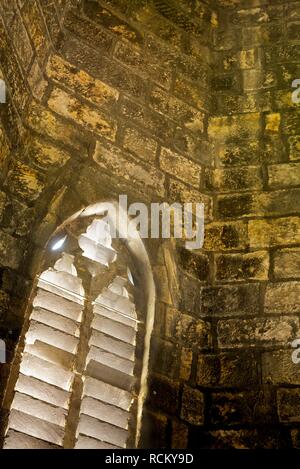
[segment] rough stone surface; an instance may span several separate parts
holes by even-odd
[[[150,351],[149,376],[152,380],[143,415],[141,446],[151,448],[275,448],[300,447],[299,388],[299,366],[292,361],[292,341],[300,337],[299,324],[300,162],[299,105],[292,102],[292,81],[299,77],[299,0],[204,0],[175,2],[119,0],[94,1],[2,0],[0,15],[0,77],[7,85],[6,103],[0,103],[0,337],[6,339],[9,361],[0,370],[2,396],[27,305],[32,279],[41,268],[45,244],[58,225],[89,204],[114,199],[125,193],[132,202],[203,202],[205,207],[205,238],[202,250],[188,251],[181,240],[171,240],[168,250],[160,249],[165,240],[144,240],[153,272],[158,302]],[[145,320],[144,316],[137,346],[142,357]],[[19,415],[22,430],[35,421]],[[42,444],[33,434],[24,444]],[[140,371],[140,359],[135,369],[138,378]],[[10,442],[17,432],[10,432]]]
[[[267,288],[265,298],[265,313],[274,313],[278,314],[299,312],[300,304],[299,300],[300,282],[286,282],[284,283],[277,283],[268,285]]]
[[[284,345],[296,338],[299,333],[299,318],[294,316],[291,317],[283,316],[279,318],[269,319],[261,318],[245,320],[237,319],[221,320],[219,323],[219,335],[218,340],[221,348],[236,348],[260,346],[270,347],[274,345]]]
[[[196,425],[202,425],[204,422],[204,403],[203,394],[199,391],[195,389],[185,386],[183,391],[181,409],[181,418],[191,424]]]
[[[271,384],[284,385],[288,384],[299,385],[300,381],[300,369],[298,364],[293,363],[292,358],[292,354],[295,349],[289,348],[285,350],[273,351],[263,353],[262,358],[262,364],[263,382]]]

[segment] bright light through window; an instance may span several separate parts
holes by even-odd
[[[67,235],[64,236],[64,237],[60,239],[56,242],[54,244],[51,249],[54,250],[52,251],[58,250],[63,246],[67,238]]]

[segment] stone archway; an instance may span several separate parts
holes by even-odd
[[[155,298],[155,288],[149,259],[145,248],[138,234],[117,243],[123,253],[118,253],[112,245],[109,224],[100,218],[111,203],[99,203],[88,207],[73,216],[57,229],[47,244],[44,264],[51,266],[38,274],[35,283],[33,300],[29,300],[24,328],[13,365],[6,395],[6,401],[10,408],[5,447],[73,447],[77,448],[88,447],[100,448],[134,446],[139,445],[143,404],[146,397],[151,334],[154,320]],[[124,263],[127,253],[131,256],[130,264],[133,274]],[[51,249],[65,251],[57,260]],[[135,291],[131,295],[125,285],[130,283]],[[110,264],[115,262],[117,266],[111,272]],[[115,258],[120,254],[121,258],[120,264]]]

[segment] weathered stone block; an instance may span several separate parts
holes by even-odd
[[[208,65],[212,65],[212,56],[210,48],[206,45],[200,42],[198,38],[192,35],[189,38],[189,40],[190,52],[193,57]],[[189,7],[191,7],[192,3],[190,0],[186,0],[188,1],[185,3],[189,3]]]
[[[278,83],[280,86],[280,88],[284,89],[289,88],[290,95],[291,97],[291,91],[290,87],[291,81],[291,77],[297,75],[298,64],[292,63],[285,63],[283,64],[277,64],[276,66],[276,70],[278,79]]]
[[[201,285],[199,281],[179,271],[178,274],[180,289],[180,297],[179,306],[181,310],[194,314],[199,312],[200,306],[200,285]]]
[[[204,63],[194,59],[188,55],[182,55],[184,54],[178,55],[177,53],[177,61],[176,68],[179,74],[183,75],[190,80],[195,82],[199,84],[199,77],[201,77],[201,85],[205,88],[210,87],[211,73],[211,68]]]
[[[252,424],[271,422],[274,417],[275,410],[274,407],[275,404],[274,399],[267,391],[242,391],[237,393],[229,392],[212,394],[212,404],[210,410],[210,417],[213,424],[220,425],[226,425],[230,426],[235,425]]]
[[[285,6],[279,2],[275,2],[278,4],[268,5],[266,5],[266,10],[270,21],[283,19],[283,18],[286,13]]]
[[[178,248],[179,264],[186,272],[198,279],[204,281],[208,279],[209,271],[209,258],[204,254],[195,254],[188,250],[184,248]]]
[[[58,168],[64,166],[71,156],[65,151],[57,147],[51,145],[45,141],[37,139],[35,139],[28,149],[28,152],[34,163],[38,166],[45,169]]]
[[[201,315],[208,316],[216,316],[247,315],[252,315],[257,314],[259,307],[259,284],[250,283],[252,284],[234,285],[228,285],[212,287],[204,287],[201,291],[201,297],[199,301]]]
[[[238,57],[239,67],[243,70],[258,68],[261,66],[261,60],[262,54],[259,48],[252,48],[248,49],[242,50],[238,53]]]
[[[300,112],[297,110],[289,109],[291,110],[282,112],[282,130],[283,134],[288,136],[289,137],[296,136],[299,134],[300,118]]]
[[[233,429],[223,429],[206,432],[201,434],[201,439],[197,438],[195,442],[197,446],[206,449],[239,449],[237,450],[246,449],[278,449],[280,448],[285,449],[289,446],[285,439],[285,430],[271,429],[269,427],[267,433],[264,427],[256,429],[241,429],[237,430]]]
[[[300,136],[293,136],[288,138],[289,156],[290,160],[299,160],[300,158]]]
[[[193,356],[193,353],[191,349],[184,347],[182,347],[180,359],[180,365],[179,376],[181,380],[187,381],[190,379]]]
[[[213,188],[219,192],[232,192],[252,190],[259,190],[263,187],[261,171],[259,167],[253,167],[250,166],[246,167],[231,168],[221,169],[217,169],[213,170],[212,175],[212,184]]]
[[[269,264],[269,253],[262,251],[259,252],[243,254],[224,254],[216,256],[216,278],[219,280],[224,280],[226,281],[250,279],[255,280],[268,280]]]
[[[150,366],[153,371],[166,376],[170,378],[177,378],[179,373],[179,365],[180,361],[179,350],[178,346],[170,342],[158,338],[153,335],[151,343]]]
[[[299,429],[291,429],[290,432],[292,443],[293,448],[299,449],[300,447],[300,433]]]
[[[264,304],[265,312],[268,313],[276,313],[280,314],[285,313],[299,313],[300,309],[300,282],[287,282],[283,283],[276,283],[267,285]]]
[[[290,317],[286,316],[281,316],[283,317],[269,319],[259,317],[255,319],[236,319],[220,320],[218,324],[218,342],[220,348],[231,348],[254,347],[272,347],[275,345],[286,345],[288,341],[292,340],[299,336],[299,319],[294,316]]]
[[[174,94],[198,109],[207,112],[210,110],[211,104],[211,98],[207,91],[196,83],[191,82],[182,76],[177,76],[175,80],[174,89]]]
[[[37,60],[34,60],[34,61],[28,74],[28,82],[31,88],[31,90],[34,96],[37,100],[41,101],[43,97],[48,85],[48,81],[44,79],[44,76],[42,71]]]
[[[102,50],[106,53],[110,52],[113,42],[113,37],[109,33],[95,25],[96,24],[90,21],[83,17],[75,15],[74,12],[69,12],[66,16],[64,22],[64,26],[76,36],[89,43],[92,37],[94,46]]]
[[[97,2],[93,0],[88,0],[84,2],[84,7],[83,9],[88,18],[97,23],[103,28],[119,36],[123,39],[128,40],[134,43],[141,43],[143,40],[143,36],[138,30],[116,16],[110,11],[104,8]]]
[[[278,407],[278,412],[280,421],[286,423],[300,422],[300,389],[279,389],[277,393]]]
[[[64,85],[70,89],[70,91],[75,92],[86,99],[100,106],[111,107],[115,104],[119,96],[119,92],[101,81],[92,77],[83,70],[78,69],[68,62],[56,55],[50,57],[47,66],[47,73],[50,78]]]
[[[160,156],[160,161],[161,169],[166,172],[177,177],[183,181],[189,183],[195,187],[199,187],[200,183],[201,167],[194,162],[177,153],[173,152],[167,148],[162,148]]]
[[[270,113],[266,115],[265,120],[265,132],[268,133],[275,133],[279,132],[280,128],[281,116],[279,113]]]
[[[274,108],[281,111],[293,109],[297,109],[297,103],[292,101],[292,94],[291,90],[287,89],[283,90],[275,91],[274,96],[274,101],[275,103]]]
[[[140,185],[142,187],[150,189],[158,194],[158,195],[163,196],[164,192],[164,175],[154,167],[144,165],[135,159],[129,157],[118,148],[111,145],[101,145],[98,141],[93,159],[99,166],[103,170],[108,172],[116,177],[126,179],[128,183]]]
[[[206,354],[199,354],[197,362],[197,378],[196,376],[197,385],[209,387],[218,385],[220,372],[220,361],[218,355]]]
[[[153,139],[148,137],[144,134],[138,130],[133,128],[126,128],[124,136],[124,141],[123,145],[125,149],[133,153],[139,157],[147,161],[154,161],[156,157],[157,146],[157,142]]]
[[[239,351],[238,355],[228,353],[221,353],[219,357],[220,359],[220,368],[219,385],[231,387],[233,386],[240,387],[246,387],[258,384],[260,379],[260,372],[255,353],[248,350],[247,352]]]
[[[150,106],[156,111],[165,115],[174,120],[192,132],[198,133],[204,131],[204,119],[205,115],[201,112],[187,105],[182,101],[174,97],[169,95],[164,91],[157,87],[152,90],[150,97]]]
[[[251,3],[248,5],[250,8],[240,9],[231,14],[231,21],[235,24],[243,25],[243,26],[251,24],[254,25],[258,24],[263,24],[271,20],[269,16],[264,8],[251,8],[252,4],[252,2],[248,2]]]
[[[16,198],[7,198],[7,202],[5,208],[3,216],[3,228],[11,233],[14,233],[19,236],[23,236],[28,235],[32,228],[32,221],[36,216],[36,210],[32,207],[28,207],[26,203],[20,201]]]
[[[219,74],[214,76],[212,80],[212,90],[215,91],[223,91],[236,92],[240,91],[241,85],[240,87],[240,83],[239,76],[236,74],[230,74],[226,73],[226,74],[222,73],[224,74]]]
[[[44,16],[46,20],[47,27],[49,31],[51,37],[54,44],[56,44],[59,34],[61,30],[59,19],[59,14],[58,16],[56,6],[55,4],[50,2],[50,3],[46,0],[41,0],[40,3],[42,10]]]
[[[300,27],[299,22],[290,22],[292,23],[288,23],[287,30],[287,38],[292,41],[298,41],[300,40],[299,25]]]
[[[237,115],[227,117],[223,116],[210,118],[209,122],[208,133],[210,137],[215,140],[224,142],[228,142],[232,139],[237,138],[249,138],[258,137],[260,130],[260,115],[257,113],[251,113],[253,114]]]
[[[126,98],[123,98],[121,102],[121,114],[127,122],[133,122],[149,132],[156,138],[162,140],[165,144],[173,142],[174,124],[164,116],[160,114],[153,111],[152,112],[133,101]]]
[[[225,30],[227,31],[221,30],[217,30],[215,34],[215,42],[214,46],[215,50],[220,51],[225,51],[233,49],[236,43],[237,39],[237,35],[236,30],[230,29],[232,30]],[[229,0],[229,3],[232,3],[231,0]],[[228,2],[225,0],[226,4]]]
[[[268,166],[268,170],[269,186],[272,188],[290,187],[299,185],[300,177],[300,164],[294,163],[295,164],[291,163],[287,164],[283,164],[273,165]]]
[[[64,56],[67,60],[81,69],[83,69],[92,76],[99,79],[103,82],[110,86],[142,100],[144,100],[147,94],[148,84],[143,78],[118,62],[110,59],[109,59],[103,55],[107,52],[104,51],[100,61],[99,58],[99,52],[78,40],[72,39],[65,43],[63,47]]]
[[[222,166],[229,166],[252,165],[256,165],[260,163],[261,157],[261,151],[259,143],[257,140],[248,140],[246,145],[242,142],[237,141],[231,144],[225,144],[222,142],[218,143],[218,141],[214,146],[215,153],[218,163]]]
[[[300,19],[300,13],[297,4],[292,3],[288,5],[287,12],[287,16],[288,20],[295,21]]]
[[[164,63],[164,67],[168,70],[172,69],[177,62],[178,58],[178,52],[172,48],[168,47],[168,45],[160,41],[153,35],[149,35],[145,44],[145,52],[148,59],[153,63],[161,65],[161,63]]]
[[[287,217],[283,218],[260,220],[249,220],[248,225],[248,230],[250,246],[254,248],[262,248],[271,246],[291,244],[296,244],[300,242],[300,218],[296,217]]]
[[[172,304],[172,300],[171,293],[169,287],[168,282],[164,281],[168,278],[167,274],[167,270],[165,266],[156,266],[153,268],[154,278],[157,290],[157,295],[160,301],[165,303],[168,304]]]
[[[181,418],[186,421],[193,425],[204,425],[204,398],[203,393],[197,390],[187,386],[184,386],[182,398],[181,413]]]
[[[300,385],[300,368],[299,364],[294,364],[292,360],[292,353],[295,349],[291,347],[285,350],[272,351],[264,352],[262,355],[262,369],[263,383],[273,384],[274,385],[283,384],[287,384]]]
[[[193,349],[204,349],[210,347],[212,338],[211,335],[211,324],[205,321],[196,319],[173,308],[168,308],[166,315],[166,337],[179,341],[186,347]]]
[[[6,192],[0,192],[0,220],[1,222],[4,213],[7,197],[5,193]]]
[[[166,89],[170,88],[172,77],[171,71],[166,69],[158,64],[151,63],[151,58],[144,55],[141,49],[132,46],[124,42],[118,42],[114,52],[114,57],[119,61],[129,67],[134,72],[144,76]]]
[[[48,104],[51,109],[64,117],[69,119],[84,128],[108,139],[114,141],[115,139],[117,125],[111,118],[106,116],[99,111],[82,103],[73,96],[60,89],[54,89],[48,101]]]
[[[253,193],[254,194],[249,193],[237,195],[222,195],[217,197],[217,209],[220,216],[223,217],[230,218],[247,216],[279,215],[286,215],[291,214],[298,210],[298,202],[300,195],[300,189],[296,188],[288,190],[280,190],[271,192]]]
[[[30,127],[40,134],[47,135],[51,138],[57,140],[74,148],[79,149],[82,147],[82,142],[78,133],[77,129],[70,125],[65,123],[60,117],[52,113],[46,109],[36,103],[34,103],[31,108],[28,117],[28,123]]]
[[[2,165],[9,153],[9,148],[6,136],[5,135],[1,126],[0,127],[0,163],[1,167]]]
[[[179,383],[161,376],[157,375],[150,375],[149,379],[148,402],[154,409],[158,409],[167,413],[172,414],[176,414],[179,406]]]
[[[0,252],[1,258],[0,262],[2,266],[7,267],[14,269],[18,268],[24,254],[24,243],[20,240],[11,236],[4,232],[0,231]]]
[[[274,256],[274,273],[275,277],[279,279],[286,278],[295,278],[299,277],[300,273],[300,248],[287,248],[276,252]]]
[[[15,15],[17,9],[17,5],[9,0],[3,0],[2,7],[2,12],[1,12],[4,18],[6,23],[9,24],[11,23]]]
[[[166,306],[164,303],[157,301],[157,303],[155,309],[155,315],[153,329],[153,334],[160,337],[163,337],[164,333],[165,321],[165,314]]]
[[[42,16],[36,3],[34,2],[26,2],[22,11],[22,15],[28,31],[29,35],[34,46],[36,52],[41,61],[44,62],[49,52],[50,46],[50,41],[48,37]]]
[[[10,30],[11,37],[17,52],[22,65],[24,68],[25,72],[27,71],[33,56],[33,52],[32,48],[27,32],[20,15],[17,10],[17,13],[11,25]]]
[[[183,423],[176,420],[172,420],[172,440],[171,445],[172,449],[183,449],[187,448],[188,442],[188,427]]]
[[[212,147],[211,143],[206,140],[205,141],[205,137],[201,138],[191,133],[186,129],[178,126],[175,130],[173,144],[176,150],[180,152],[185,154],[189,157],[201,164],[209,166],[212,164],[213,154]]]
[[[246,27],[248,28],[243,28],[242,33],[242,43],[245,48],[249,46],[265,44],[272,44],[278,42],[282,40],[283,34],[283,28],[281,24],[272,23],[272,24],[265,25]]]
[[[247,225],[243,222],[234,222],[222,223],[214,222],[212,223],[206,224],[205,229],[204,246],[203,246],[205,250],[214,251],[239,250],[245,249],[248,243],[247,234]]]
[[[283,138],[278,134],[274,132],[265,132],[264,139],[264,143],[261,156],[261,161],[267,163],[265,164],[282,163],[286,158],[287,153],[283,142]]]
[[[32,201],[37,199],[41,193],[44,188],[44,184],[39,173],[35,170],[28,166],[22,163],[16,163],[9,173],[7,180],[7,186],[14,196],[24,201]]]
[[[241,95],[232,94],[224,95],[220,92],[216,95],[218,109],[221,114],[250,114],[261,112],[270,112],[272,108],[271,93],[267,89],[262,91],[256,91]],[[245,138],[243,135],[241,138]]]
[[[232,72],[236,70],[237,70],[239,63],[239,59],[238,55],[230,51],[222,51],[222,53],[218,52],[212,55],[214,59],[216,69],[221,72],[223,71],[228,72]],[[215,60],[217,56],[218,60]]]
[[[212,206],[212,199],[211,197],[201,193],[194,189],[193,189],[181,182],[171,178],[169,182],[169,196],[171,202],[192,203],[204,203],[204,210],[205,220],[209,220],[211,218]]]
[[[259,380],[259,370],[256,362],[256,358],[254,353],[250,351],[243,351],[238,354],[226,353],[221,353],[218,355],[203,354],[199,355],[197,365],[197,384],[200,386],[214,387],[215,386],[238,387],[245,387],[258,384]]]
[[[107,60],[105,59],[101,65],[101,67],[98,62],[97,73],[101,79],[110,85],[110,86],[115,87],[121,91],[134,97],[135,99],[138,98],[142,101],[144,101],[147,95],[148,89],[148,82],[143,78],[138,75],[133,73],[125,67],[120,64],[109,59]]]

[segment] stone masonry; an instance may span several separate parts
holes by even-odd
[[[206,218],[204,247],[197,251],[186,251],[183,242],[145,240],[155,278],[157,295],[156,314],[150,354],[149,388],[143,416],[142,443],[143,447],[186,448],[287,448],[300,446],[300,364],[293,364],[291,342],[300,336],[300,106],[292,102],[292,81],[300,77],[300,1],[283,0],[55,0],[0,0],[0,76],[7,85],[7,102],[0,107],[0,337],[6,341],[9,363],[19,336],[33,281],[45,255],[45,244],[57,227],[78,210],[92,203],[127,194],[131,202],[204,202]],[[3,396],[10,365],[0,365],[1,392]],[[3,406],[3,423],[8,409]]]

